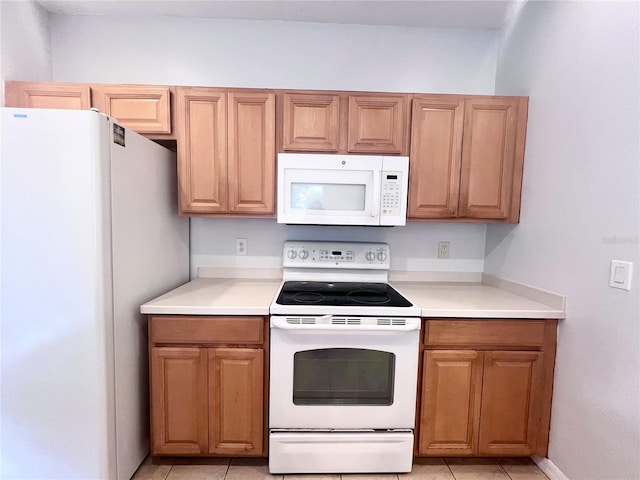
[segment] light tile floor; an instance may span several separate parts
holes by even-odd
[[[412,472],[400,474],[365,474],[271,475],[268,471],[268,460],[263,458],[172,458],[148,457],[131,480],[264,480],[270,479],[287,480],[403,480],[407,479],[420,480],[549,480],[533,461],[527,458],[415,458]]]

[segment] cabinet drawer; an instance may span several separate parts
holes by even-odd
[[[263,323],[263,317],[245,317],[241,316],[217,317],[183,316],[179,317],[171,316],[155,316],[150,318],[150,342],[157,344],[186,344],[190,343],[205,344],[263,344],[264,340]]]
[[[475,320],[426,320],[425,342],[426,346],[450,346],[499,347],[542,347],[544,343],[545,320],[486,320],[479,319]]]

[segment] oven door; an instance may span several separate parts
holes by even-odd
[[[342,430],[365,429],[414,429],[417,382],[418,351],[420,320],[416,318],[404,319],[406,325],[375,325],[289,324],[286,317],[271,316],[270,381],[270,429],[338,429]]]
[[[304,154],[278,154],[278,180],[277,223],[298,224],[380,225],[380,207],[382,156],[359,156]]]

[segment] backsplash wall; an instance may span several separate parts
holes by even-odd
[[[422,272],[483,272],[486,224],[464,224],[412,222],[405,226],[385,227],[304,226],[278,225],[274,219],[225,219],[191,218],[191,276],[196,277],[200,267],[281,268],[283,243],[288,240],[382,242],[390,244],[391,254],[391,270]],[[450,241],[450,259],[437,259],[437,241]],[[236,238],[247,238],[247,256],[235,256]]]

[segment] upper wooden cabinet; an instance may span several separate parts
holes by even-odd
[[[458,206],[464,108],[464,97],[423,96],[414,98],[412,119],[408,210],[408,217],[413,218],[452,218],[457,216]]]
[[[408,217],[415,219],[437,219],[456,218],[517,223],[519,219],[522,175],[528,101],[527,97],[467,97],[451,95],[416,95],[413,100]]]
[[[376,94],[372,95],[349,95],[348,135],[348,152],[353,153],[374,153],[399,154],[403,153],[407,132],[405,126],[407,122],[408,100],[406,95],[387,95]]]
[[[328,92],[301,92],[284,92],[280,95],[281,119],[282,124],[280,146],[280,151],[297,151],[327,153],[382,154],[408,154],[408,133],[409,95],[405,94],[356,93],[327,91]]]
[[[252,215],[273,214],[275,209],[275,94],[263,91],[247,90],[228,91],[211,88],[178,87],[177,92],[179,205],[180,213],[190,215],[245,214]]]
[[[61,109],[89,109],[91,106],[91,89],[88,85],[76,84],[61,84],[34,82],[27,82],[5,81],[5,107],[32,108]]]
[[[339,95],[327,94],[294,94],[284,93],[283,98],[283,141],[282,150],[287,151],[337,152],[339,148],[340,100]]]
[[[5,107],[68,109],[85,109],[94,108],[117,119],[120,124],[139,133],[155,139],[173,139],[171,87],[163,86],[56,83],[20,82],[9,81],[5,83]]]
[[[117,119],[124,126],[142,134],[168,134],[172,133],[170,97],[170,87],[145,86],[141,85],[97,85],[92,88],[92,106],[105,113]]]

